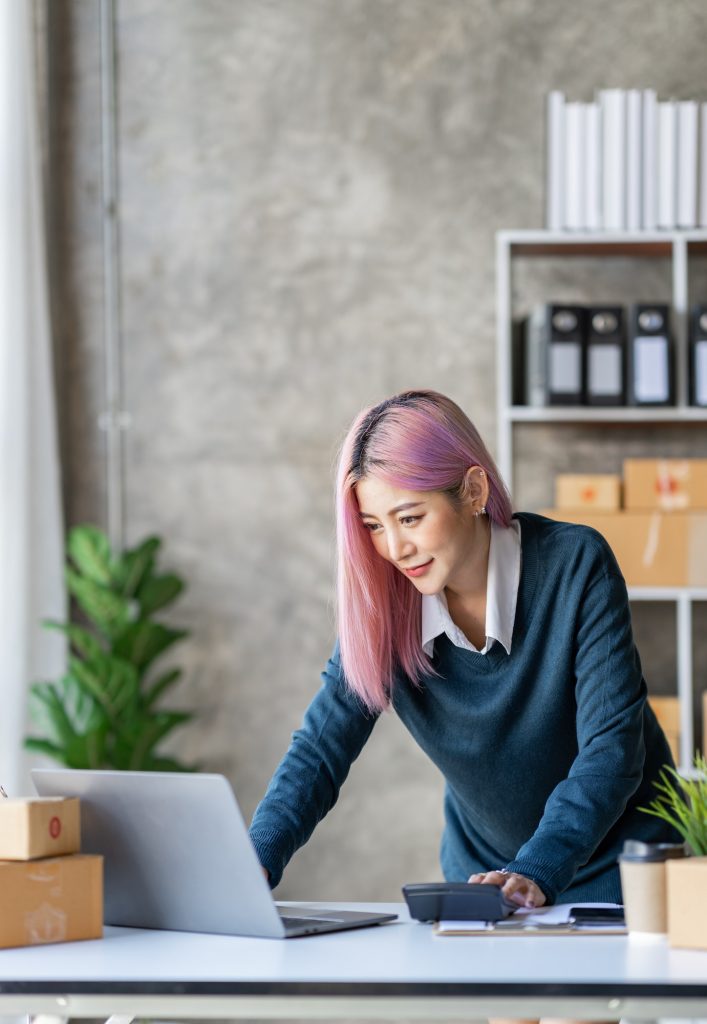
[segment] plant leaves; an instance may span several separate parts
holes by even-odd
[[[140,672],[144,672],[148,665],[172,645],[188,635],[187,631],[171,629],[161,624],[142,619],[129,625],[115,639],[113,647],[115,654],[134,664]]]
[[[46,628],[58,631],[64,633],[69,639],[72,645],[78,652],[86,657],[91,657],[103,653],[103,649],[99,640],[91,633],[87,630],[73,623],[62,623],[51,620],[44,620],[43,624]]]
[[[97,527],[90,524],[75,526],[69,533],[67,546],[69,555],[76,566],[87,579],[103,586],[109,586],[111,581],[110,562],[111,558],[110,545],[106,535]]]
[[[157,537],[149,537],[135,548],[127,551],[112,566],[113,579],[123,597],[130,598],[134,597],[144,580],[151,574],[154,564],[156,555],[161,545],[161,540]]]
[[[130,621],[130,605],[121,596],[67,568],[66,579],[69,590],[91,622],[110,639]]]
[[[119,727],[121,716],[131,717],[137,708],[139,691],[138,675],[134,666],[124,660],[106,655],[83,661],[72,657],[69,661],[71,673],[85,691],[95,698],[105,710],[115,727]]]
[[[30,703],[33,714],[43,714],[54,739],[64,748],[68,748],[75,737],[74,729],[55,685],[51,683],[36,683],[30,687]]]
[[[144,694],[142,703],[144,708],[148,709],[152,707],[163,693],[177,682],[182,677],[182,670],[179,668],[175,668],[166,672],[155,681]]]
[[[141,613],[143,617],[149,616],[174,601],[184,589],[184,583],[181,578],[174,574],[167,574],[160,576],[148,576],[140,587],[136,595],[141,608]]]

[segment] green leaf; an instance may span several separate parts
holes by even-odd
[[[110,544],[105,534],[98,527],[88,524],[73,527],[68,536],[68,552],[75,565],[86,578],[100,585],[109,586],[111,581],[110,562]]]
[[[134,666],[123,660],[106,655],[83,661],[71,657],[69,663],[71,672],[83,689],[100,703],[115,726],[119,725],[121,716],[125,715],[129,717],[137,706],[139,687],[138,675]]]
[[[38,711],[43,711],[50,729],[56,742],[63,748],[67,749],[75,737],[75,732],[55,685],[50,683],[35,683],[30,689],[30,698],[31,706]]]
[[[133,549],[127,551],[113,564],[112,569],[113,580],[124,597],[129,598],[134,597],[143,582],[151,574],[154,564],[156,555],[161,545],[161,540],[156,537],[150,537]]]
[[[174,601],[184,589],[184,582],[174,573],[161,576],[151,576],[145,579],[136,595],[141,607],[141,612],[143,617],[149,616]]]
[[[91,657],[103,653],[103,649],[99,640],[91,633],[87,630],[73,623],[62,623],[49,620],[44,620],[43,624],[46,628],[58,631],[64,633],[69,639],[72,645],[78,652],[86,657]]]
[[[140,731],[138,735],[133,734],[130,738],[132,745],[132,749],[129,759],[129,766],[131,770],[139,770],[143,768],[156,745],[172,731],[192,719],[193,715],[186,712],[159,712],[149,719],[143,720],[140,724]],[[138,722],[130,724],[137,726]]]
[[[63,748],[47,740],[34,737],[25,737],[24,744],[25,749],[48,756],[62,763],[65,763],[65,756]]]
[[[109,638],[117,633],[130,621],[130,605],[120,596],[90,580],[82,577],[70,569],[66,569],[66,579],[69,590],[92,623]]]
[[[140,672],[144,671],[150,663],[171,646],[188,635],[187,631],[171,629],[160,624],[142,619],[129,625],[115,639],[113,647],[115,654],[135,665]]]
[[[168,671],[157,679],[149,688],[143,696],[143,705],[147,710],[154,705],[161,695],[174,685],[182,677],[182,670],[177,668]]]

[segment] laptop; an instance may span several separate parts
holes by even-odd
[[[82,852],[104,856],[104,919],[106,924],[136,927],[273,938],[287,938],[362,927],[394,920],[397,915],[343,910],[325,910],[301,904],[279,905],[274,902],[228,779],[216,774],[156,773],[62,769],[34,769],[31,776],[39,796],[80,797],[81,803]]]

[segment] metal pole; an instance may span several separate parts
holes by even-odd
[[[101,99],[104,313],[105,407],[98,424],[106,435],[106,454],[107,532],[114,551],[124,548],[125,492],[123,432],[129,423],[123,408],[122,349],[120,290],[120,243],[118,217],[117,130],[115,20],[115,0],[100,0]]]

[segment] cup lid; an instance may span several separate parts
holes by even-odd
[[[626,840],[621,854],[618,861],[661,862],[672,859],[687,857],[687,851],[684,844],[648,843],[638,840]]]

